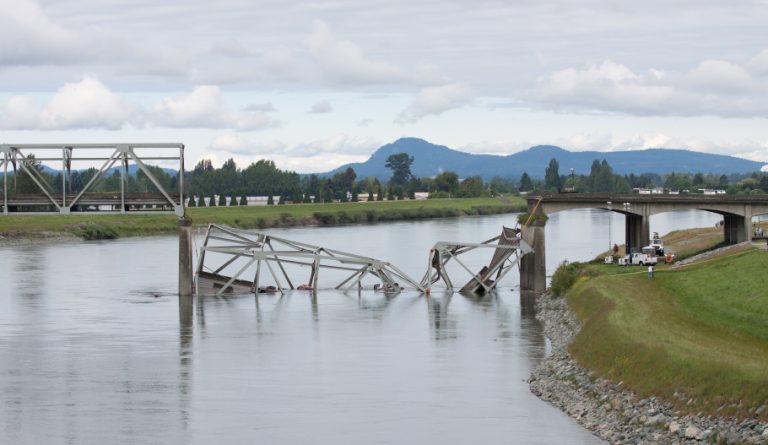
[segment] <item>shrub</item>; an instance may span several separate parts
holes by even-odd
[[[545,222],[548,220],[548,216],[546,214],[540,213],[533,214],[532,219],[530,213],[522,213],[518,215],[518,222],[522,225],[526,224],[530,218],[532,222]]]
[[[320,224],[325,225],[332,225],[337,223],[337,218],[335,214],[330,212],[314,212],[313,216]]]
[[[587,271],[582,263],[576,262],[570,263],[564,260],[558,267],[552,278],[550,290],[556,296],[563,296],[581,276],[588,276]]]
[[[76,233],[85,240],[92,240],[115,239],[119,237],[116,231],[110,227],[98,224],[90,224],[79,228]]]

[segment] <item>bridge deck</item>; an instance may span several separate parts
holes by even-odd
[[[674,195],[668,194],[600,194],[575,193],[571,194],[548,194],[532,196],[528,197],[528,201],[534,203],[540,199],[544,202],[592,203],[597,202],[604,203],[610,201],[618,205],[623,202],[636,203],[721,203],[736,204],[740,203],[749,204],[768,204],[768,195],[763,194],[759,195],[721,195],[683,194]]]

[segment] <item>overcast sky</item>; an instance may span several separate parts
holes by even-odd
[[[322,0],[3,0],[0,6],[0,143],[70,142],[183,142],[187,148],[188,168],[204,156],[218,165],[231,156],[241,165],[267,157],[281,167],[303,172],[325,171],[346,162],[363,161],[379,146],[404,136],[418,137],[453,148],[478,153],[510,154],[537,144],[555,144],[567,149],[610,151],[656,147],[685,148],[768,162],[768,0],[599,1],[473,0]]]

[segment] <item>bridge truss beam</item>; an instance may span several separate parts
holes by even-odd
[[[145,214],[171,213],[182,217],[184,213],[184,145],[180,143],[131,143],[127,144],[0,144],[0,165],[3,174],[2,189],[2,214],[59,214],[66,215],[78,212],[87,212],[93,214],[136,213]],[[178,162],[178,193],[170,193],[148,167],[146,161]],[[70,192],[72,167],[73,162],[101,163],[99,167],[83,189],[75,193]],[[125,190],[129,175],[128,169],[131,162],[141,171],[156,189],[156,193],[131,194]],[[54,187],[34,164],[51,162],[61,166],[61,193],[54,191]],[[120,191],[94,192],[99,184],[105,179],[105,175],[115,164],[119,164],[120,178]],[[33,182],[36,191],[30,193],[18,193],[10,187],[9,177],[15,182],[23,174]],[[160,207],[156,210],[143,210],[147,206]],[[152,156],[145,153],[152,152]]]

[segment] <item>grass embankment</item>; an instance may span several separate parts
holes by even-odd
[[[524,211],[526,207],[525,200],[519,197],[481,198],[392,201],[322,204],[297,204],[266,206],[248,206],[189,208],[188,213],[196,226],[205,226],[211,223],[223,224],[247,229],[301,225],[330,225],[447,217],[467,215],[483,215]],[[69,216],[47,215],[19,215],[0,216],[0,234],[13,238],[36,238],[61,234],[70,234],[87,239],[110,238],[168,233],[177,228],[177,218],[172,215],[85,215]]]
[[[731,415],[743,418],[756,416],[762,420],[768,419],[768,408],[755,415],[755,410],[768,402],[768,292],[764,278],[768,265],[768,251],[752,249],[731,256],[718,258],[673,271],[660,267],[652,280],[646,277],[645,269],[598,265],[587,266],[591,278],[581,278],[567,293],[568,302],[584,325],[569,349],[579,363],[616,382],[621,381],[642,397],[656,395],[668,400],[683,412],[692,413],[704,412],[711,415]],[[630,273],[606,273],[609,267],[626,270]]]

